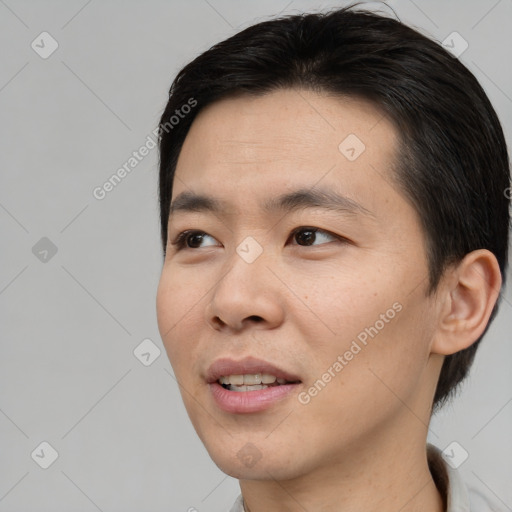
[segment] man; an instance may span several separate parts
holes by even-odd
[[[440,46],[397,21],[350,7],[329,13],[291,16],[257,24],[212,47],[182,69],[173,83],[160,126],[160,199],[162,239],[165,257],[157,298],[159,329],[192,423],[213,460],[223,472],[239,479],[242,493],[231,511],[266,512],[289,510],[450,512],[470,510],[470,499],[459,476],[443,460],[438,449],[425,443],[432,410],[446,402],[467,373],[479,343],[495,313],[507,263],[509,212],[509,160],[500,123],[481,86],[467,69]]]

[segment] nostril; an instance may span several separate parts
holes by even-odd
[[[241,323],[237,323],[223,320],[218,316],[214,316],[209,323],[212,328],[216,330],[223,329],[229,326],[237,330],[243,329],[244,325],[248,322],[260,323],[265,321],[262,317],[257,315],[252,315],[245,318]]]
[[[222,320],[217,316],[212,319],[214,320],[212,320],[215,325],[219,327],[224,327],[222,326],[226,325],[224,321]]]

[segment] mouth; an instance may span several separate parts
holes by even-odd
[[[237,361],[227,358],[221,358],[216,360],[208,369],[206,375],[206,380],[209,384],[217,382],[224,387],[229,385],[229,389],[236,391],[237,388],[250,386],[254,390],[253,386],[262,386],[269,387],[291,383],[296,383],[301,382],[301,378],[297,375],[266,361],[252,357],[247,357],[239,361]]]
[[[208,368],[206,380],[215,403],[220,408],[226,412],[236,414],[260,412],[282,402],[288,397],[302,384],[301,379],[296,375],[265,361],[250,357],[239,361],[228,359],[218,359]]]
[[[236,392],[250,392],[288,384],[297,384],[301,382],[299,380],[293,381],[289,381],[283,378],[279,378],[274,375],[256,373],[253,374],[221,376],[217,381],[224,389]]]

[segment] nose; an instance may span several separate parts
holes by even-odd
[[[223,273],[213,289],[211,299],[206,308],[206,319],[210,326],[219,331],[231,332],[238,332],[256,325],[260,328],[275,328],[283,322],[284,316],[284,301],[283,290],[279,288],[281,284],[269,267],[269,261],[262,255],[251,263],[247,263],[236,252],[227,264],[229,265],[228,270],[224,266]]]

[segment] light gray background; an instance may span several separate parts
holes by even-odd
[[[274,15],[331,7],[344,2],[199,0],[181,1],[37,1],[0,0],[0,99],[1,139],[0,230],[2,237],[0,276],[1,340],[0,379],[0,511],[188,511],[227,511],[239,492],[238,482],[222,473],[209,458],[189,422],[157,330],[155,296],[161,265],[157,200],[157,152],[154,148],[103,201],[94,198],[92,189],[103,184],[144,143],[157,124],[172,79],[181,66],[214,43],[255,22]],[[482,346],[460,399],[433,420],[430,440],[442,448],[456,440],[470,455],[460,468],[466,478],[496,498],[505,510],[512,510],[511,472],[512,380],[511,371],[512,293],[506,290],[500,314]],[[512,0],[446,1],[390,0],[401,19],[440,41],[456,30],[470,45],[461,58],[480,80],[500,115],[510,148],[512,128],[512,76],[510,64]],[[42,59],[30,45],[45,30],[60,44],[50,58]],[[150,366],[144,366],[132,351],[148,337],[162,353]],[[44,236],[57,246],[57,253],[43,263],[31,249]],[[49,452],[33,451],[45,440],[58,452],[58,459],[46,470],[37,465]]]

